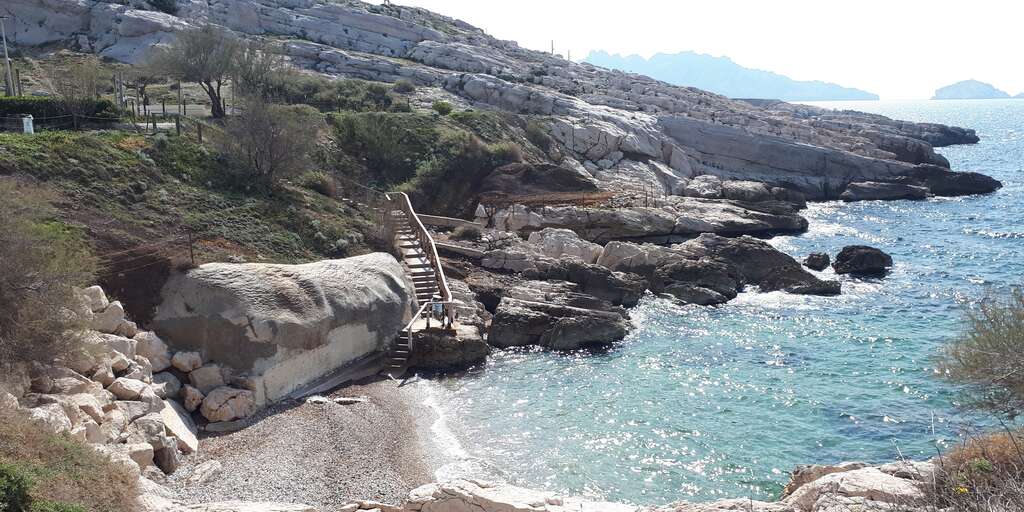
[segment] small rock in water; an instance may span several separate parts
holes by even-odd
[[[825,253],[811,253],[804,259],[804,266],[817,271],[821,271],[828,267],[831,263],[829,255]]]

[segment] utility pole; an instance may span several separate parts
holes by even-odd
[[[554,55],[555,53],[555,43],[553,39],[551,42],[551,55]]]
[[[6,82],[5,92],[7,96],[14,96],[13,85],[13,78],[11,70],[11,65],[8,53],[4,21],[10,17],[8,16],[0,16],[0,36],[2,40],[4,52],[4,59]]]

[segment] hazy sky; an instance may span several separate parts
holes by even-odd
[[[1024,92],[1024,0],[794,0],[790,1],[740,0],[663,1],[645,0],[611,1],[562,0],[393,0],[397,4],[418,6],[470,22],[498,38],[515,40],[527,48],[548,50],[554,38],[556,51],[580,61],[589,51],[601,49],[614,53],[649,55],[690,50],[718,56],[728,56],[741,65],[777,72],[801,80],[819,79],[878,93],[884,99],[930,98],[936,88],[961,80],[972,78],[990,83],[1012,94]]]

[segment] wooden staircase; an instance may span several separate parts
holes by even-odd
[[[444,318],[450,326],[454,320],[454,308],[451,301],[451,297],[433,240],[412,209],[407,196],[400,193],[387,194],[397,207],[389,207],[386,218],[393,241],[395,251],[403,263],[407,274],[414,286],[416,304],[412,320],[398,335],[386,352],[384,373],[393,378],[397,378],[405,374],[411,363],[416,332],[427,327],[427,317],[432,307],[442,308]]]

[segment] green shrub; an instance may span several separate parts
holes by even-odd
[[[63,101],[55,97],[0,97],[0,117],[16,117],[26,115],[32,115],[37,125],[56,124],[66,123],[67,119],[46,120],[50,118],[70,115]],[[117,108],[109,99],[98,99],[90,102],[83,110],[82,115],[91,117],[90,122],[97,123],[106,123],[113,122],[119,119],[120,115]]]
[[[432,108],[439,114],[443,116],[447,116],[453,111],[453,107],[451,103],[442,100],[438,100],[432,104]]]
[[[420,162],[428,158],[437,146],[438,134],[435,128],[436,123],[427,116],[410,113],[363,112],[333,116],[328,118],[335,129],[336,139],[344,152],[358,159],[368,168],[370,182],[387,186],[401,183],[413,177]]]
[[[132,505],[137,494],[137,477],[123,466],[114,462],[91,447],[64,434],[54,434],[41,427],[24,413],[19,411],[0,414],[0,486],[6,486],[0,496],[6,499],[12,489],[18,505],[0,502],[0,510],[32,512],[82,512],[88,510],[111,512],[128,512],[135,509]]]
[[[480,239],[482,235],[480,227],[463,225],[457,227],[452,231],[451,238],[464,241],[475,241]]]
[[[178,9],[176,0],[149,0],[150,5],[155,9],[164,13],[174,15],[177,13]]]
[[[414,92],[416,89],[414,84],[410,80],[404,79],[400,79],[395,83],[393,87],[393,91],[397,93],[406,94]]]
[[[1024,289],[1015,289],[1006,298],[987,297],[977,309],[967,313],[966,329],[961,336],[945,347],[939,358],[939,367],[946,378],[966,386],[968,395],[968,404],[974,407],[993,411],[1012,418],[1020,414],[1024,406],[1024,324]]]
[[[301,186],[308,188],[328,197],[333,197],[336,193],[336,187],[334,179],[326,173],[319,171],[312,171],[305,174],[301,177],[300,182]]]
[[[73,286],[89,285],[93,279],[95,263],[84,240],[84,233],[55,219],[55,212],[50,205],[51,195],[38,187],[20,184],[8,178],[0,180],[0,304],[4,305],[0,310],[0,372],[4,363],[25,362],[49,363],[75,349],[79,343],[78,336],[64,333],[84,326],[84,316],[68,313],[81,310],[73,291]]]
[[[7,512],[17,512],[29,510],[31,503],[31,498],[29,492],[31,485],[31,479],[28,473],[18,466],[12,464],[0,463],[0,510]]]
[[[284,80],[279,80],[269,88],[267,96],[278,102],[292,104],[305,104],[313,106],[324,112],[333,111],[377,112],[393,110],[397,104],[407,105],[407,101],[398,101],[387,85],[373,82],[351,79],[332,80],[321,76],[292,73]]]
[[[553,140],[548,133],[547,129],[540,121],[534,120],[530,120],[527,124],[525,131],[526,138],[536,146],[546,152],[548,152],[553,144]]]

